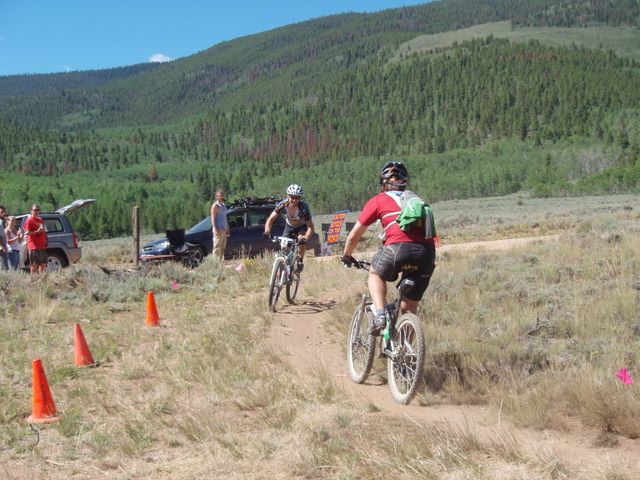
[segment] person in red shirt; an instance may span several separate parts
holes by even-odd
[[[393,196],[400,196],[406,188],[409,176],[406,167],[400,162],[388,162],[382,169],[380,175],[381,192],[367,201],[355,225],[348,236],[341,261],[349,266],[355,263],[352,254],[365,231],[377,220],[381,221],[385,236],[382,246],[372,259],[368,282],[370,293],[375,309],[376,317],[371,328],[371,334],[379,334],[386,323],[384,307],[386,303],[387,282],[395,281],[400,273],[416,282],[415,287],[402,298],[401,310],[417,313],[417,307],[426,290],[435,267],[435,239],[426,237],[424,227],[412,226],[407,231],[403,231],[395,220],[400,213],[399,206]]]
[[[27,218],[23,226],[24,234],[27,238],[27,244],[29,259],[31,273],[44,272],[47,266],[48,258],[46,251],[47,241],[47,236],[44,221],[40,216],[40,205],[34,204],[31,210],[31,214]]]

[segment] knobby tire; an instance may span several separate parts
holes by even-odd
[[[374,361],[375,349],[375,337],[369,334],[369,323],[363,307],[358,306],[353,314],[349,330],[347,341],[347,362],[349,375],[352,381],[358,384],[362,383],[368,378]]]
[[[296,258],[293,262],[291,269],[292,269],[290,282],[287,282],[285,291],[288,303],[293,304],[295,303],[295,299],[298,291],[301,273],[297,271],[298,267],[298,259]]]
[[[424,336],[419,319],[415,314],[405,313],[398,319],[393,337],[395,347],[392,357],[387,359],[388,384],[395,402],[406,405],[413,399],[422,383],[425,358],[425,345]]]
[[[274,261],[270,279],[268,301],[268,305],[271,312],[275,312],[277,303],[283,283],[283,277],[285,273],[285,262],[283,258],[277,257]]]

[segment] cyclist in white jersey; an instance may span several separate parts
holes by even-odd
[[[303,259],[305,251],[305,247],[304,243],[310,239],[314,232],[314,227],[310,210],[307,204],[300,199],[304,193],[303,188],[296,184],[292,184],[287,189],[287,198],[279,202],[271,214],[266,221],[264,235],[270,237],[272,224],[280,214],[284,213],[286,225],[282,236],[284,236],[296,239],[301,242],[298,248],[298,271],[302,271],[303,267]]]

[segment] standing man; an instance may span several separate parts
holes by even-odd
[[[301,199],[304,193],[303,188],[297,184],[292,184],[287,189],[287,198],[279,202],[266,221],[264,234],[268,239],[271,234],[271,228],[276,219],[281,213],[285,213],[285,228],[282,235],[291,238],[296,239],[300,242],[298,246],[298,273],[304,269],[303,260],[305,249],[305,243],[310,239],[314,232],[314,226],[311,213],[308,205]]]
[[[6,224],[6,220],[7,212],[5,206],[0,206],[0,270],[8,270],[8,255],[9,249],[5,232]]]
[[[40,206],[34,203],[31,209],[31,213],[27,218],[24,224],[24,235],[27,236],[27,243],[30,267],[30,273],[45,272],[47,266],[48,258],[46,251],[47,243],[47,235],[43,219],[40,216]]]
[[[222,190],[218,190],[215,194],[215,201],[212,205],[211,210],[211,219],[213,235],[213,255],[219,258],[221,262],[224,260],[224,252],[227,242],[227,238],[230,234],[230,232],[227,220],[227,207],[226,209],[224,194]]]

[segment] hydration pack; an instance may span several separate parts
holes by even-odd
[[[407,231],[412,227],[420,227],[424,228],[425,238],[432,238],[437,239],[437,235],[434,218],[433,211],[427,203],[415,193],[409,190],[399,192],[395,191],[389,192],[384,192],[388,195],[398,204],[399,210],[395,212],[391,212],[383,216],[382,218],[393,215],[397,215],[395,221],[403,231]],[[390,222],[385,228],[385,232],[393,222]]]

